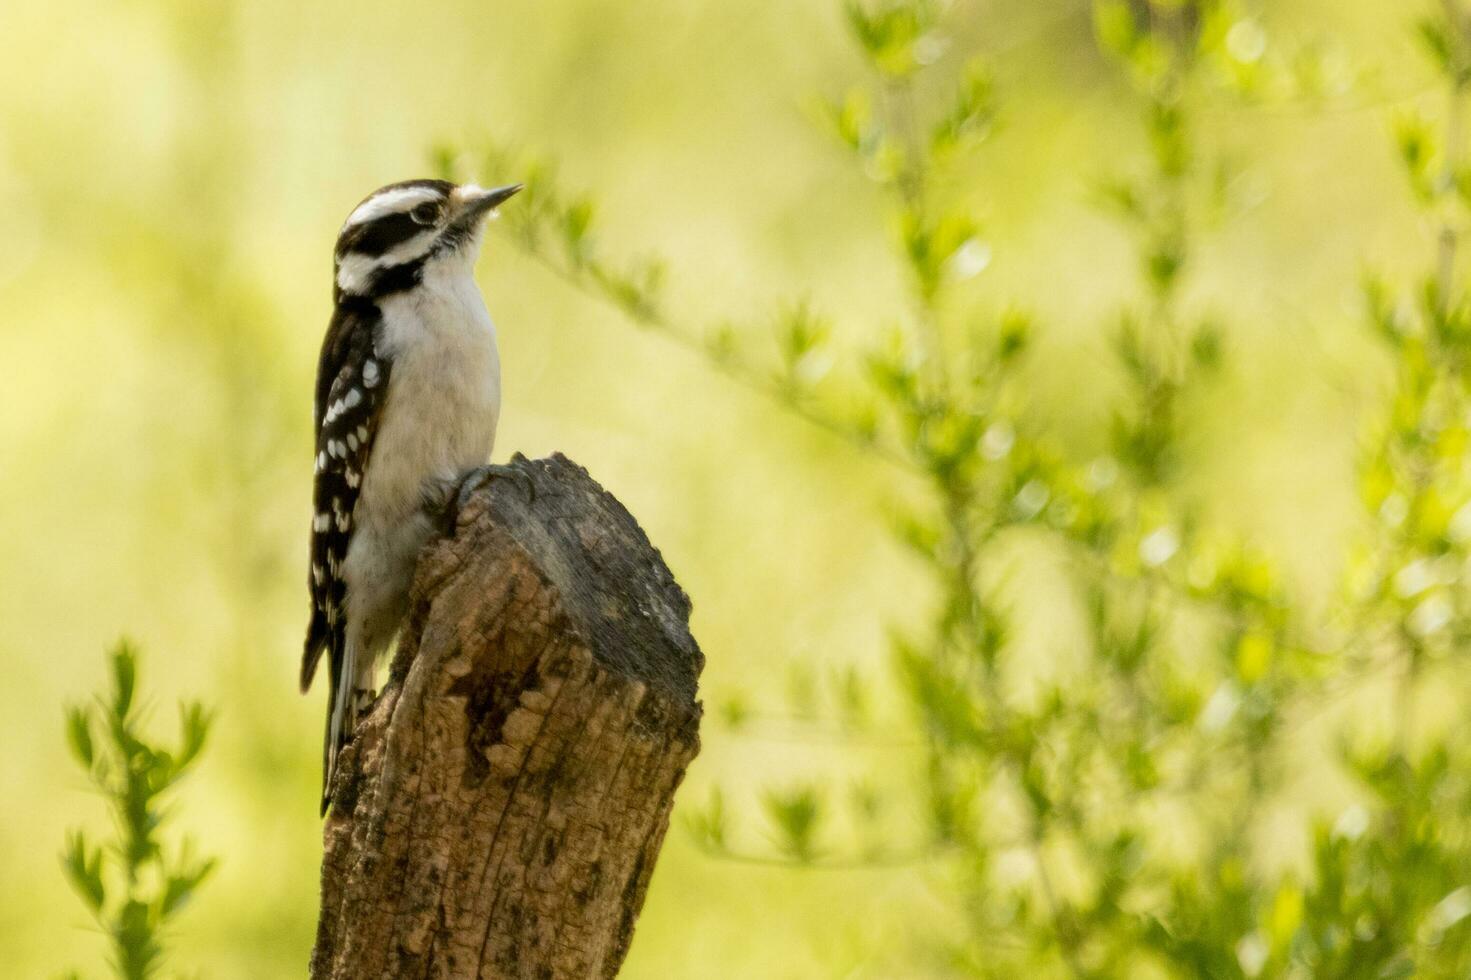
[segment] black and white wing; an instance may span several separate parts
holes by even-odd
[[[315,400],[316,447],[309,580],[311,618],[305,642],[300,681],[304,693],[310,686],[323,651],[329,652],[329,713],[352,678],[342,677],[345,664],[346,626],[344,564],[353,531],[353,514],[370,456],[387,389],[389,362],[378,355],[376,341],[381,321],[375,304],[342,302],[336,308],[320,355]],[[329,730],[326,754],[329,765],[337,747]]]

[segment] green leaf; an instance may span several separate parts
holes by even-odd
[[[1151,101],[1148,119],[1150,138],[1156,164],[1161,174],[1168,179],[1179,179],[1186,175],[1192,163],[1192,147],[1188,135],[1184,109],[1177,98],[1163,97]]]
[[[127,716],[133,701],[137,667],[137,654],[127,640],[119,642],[112,653],[113,685],[112,711],[116,719],[122,719]]]
[[[461,169],[458,165],[459,153],[455,146],[447,142],[439,142],[431,147],[429,154],[431,172],[439,179],[454,181],[458,181]]]
[[[825,349],[831,333],[831,322],[816,314],[805,304],[799,304],[781,315],[778,322],[777,335],[784,382],[799,387],[811,385],[822,379],[833,364],[833,356]]]
[[[1147,215],[1143,188],[1133,180],[1125,178],[1112,178],[1101,181],[1096,190],[1096,197],[1100,204],[1113,210],[1123,217],[1133,222],[1142,222]]]
[[[1441,153],[1440,143],[1431,123],[1419,113],[1405,112],[1397,118],[1394,125],[1395,138],[1401,159],[1416,197],[1423,202],[1429,202],[1437,195],[1437,162]]]
[[[825,114],[834,133],[840,141],[854,151],[866,152],[873,147],[877,134],[871,98],[866,90],[856,87],[849,90],[840,102],[825,104]]]
[[[94,915],[100,913],[106,897],[106,892],[101,872],[103,856],[101,848],[88,846],[84,833],[78,830],[68,832],[62,859],[65,872],[74,889],[83,899],[88,908]]]
[[[1131,6],[1126,0],[1093,0],[1093,19],[1095,34],[1100,45],[1103,49],[1123,59],[1129,59],[1136,50],[1141,38],[1141,30]]]
[[[66,708],[66,720],[68,744],[74,756],[82,766],[90,771],[94,761],[94,748],[91,731],[91,710],[85,706],[75,705]]]
[[[1273,662],[1275,645],[1271,636],[1261,630],[1252,630],[1243,634],[1236,645],[1235,660],[1236,673],[1240,680],[1248,685],[1255,684],[1267,674]]]
[[[903,222],[904,241],[910,264],[922,294],[928,299],[933,297],[941,287],[951,262],[961,250],[979,242],[978,226],[970,216],[962,212],[952,211],[936,217],[922,216],[913,212],[906,213]]]
[[[786,682],[786,696],[789,711],[795,716],[803,718],[815,718],[818,712],[818,684],[812,668],[805,661],[794,661],[788,664]]]
[[[181,736],[181,740],[173,771],[182,772],[195,760],[205,745],[212,722],[212,715],[199,701],[184,702],[179,705]]]
[[[583,196],[566,207],[562,214],[561,225],[566,248],[580,262],[584,261],[591,252],[590,236],[595,220],[595,204],[589,199]]]
[[[835,700],[844,722],[850,726],[857,727],[867,722],[870,711],[870,698],[869,685],[863,671],[856,665],[850,664],[845,667],[834,668],[830,683],[835,692]]]
[[[1146,277],[1155,293],[1162,295],[1170,293],[1178,284],[1187,259],[1187,244],[1183,235],[1173,230],[1161,235],[1154,240],[1145,255]]]
[[[1033,321],[1029,314],[1016,310],[1009,310],[1001,318],[997,335],[997,357],[1003,364],[1010,363],[1021,355],[1030,346],[1033,329]]]
[[[877,71],[892,79],[906,78],[935,60],[944,47],[944,40],[933,33],[939,19],[940,5],[936,0],[883,0],[867,5],[859,0],[847,0],[844,6],[850,32]]]
[[[1225,349],[1224,332],[1220,325],[1213,321],[1207,321],[1199,326],[1191,337],[1191,356],[1196,365],[1205,370],[1214,370],[1221,366]]]
[[[1304,896],[1300,887],[1290,881],[1284,883],[1279,887],[1273,900],[1266,924],[1266,931],[1272,942],[1273,946],[1279,949],[1285,949],[1292,940],[1304,919]]]
[[[728,851],[728,822],[723,793],[715,786],[711,791],[708,803],[703,807],[687,814],[686,819],[686,826],[698,846],[707,851],[718,854]]]
[[[162,895],[159,900],[158,913],[160,919],[165,920],[181,909],[202,883],[206,880],[216,867],[216,860],[209,859],[187,868],[168,877]]]
[[[927,734],[947,746],[973,746],[983,742],[981,706],[972,701],[967,690],[956,682],[955,676],[935,661],[919,643],[895,637],[893,641],[899,676]]]
[[[996,119],[996,104],[993,75],[988,65],[980,59],[973,59],[967,66],[959,86],[947,111],[934,126],[931,133],[931,150],[939,158],[975,144],[989,135]]]
[[[803,863],[809,863],[817,857],[816,836],[822,813],[821,797],[813,786],[804,786],[786,791],[768,791],[763,797],[763,804],[768,816],[778,832],[777,846],[791,858]]]
[[[1416,22],[1416,34],[1423,48],[1442,72],[1447,74],[1451,73],[1454,54],[1453,42],[1448,28],[1443,19],[1434,17],[1424,17]]]

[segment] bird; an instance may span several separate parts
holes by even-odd
[[[448,502],[456,502],[469,474],[481,479],[510,474],[510,468],[489,466],[500,414],[501,370],[496,331],[473,275],[488,216],[523,188],[519,183],[489,188],[434,179],[415,179],[383,186],[354,207],[341,227],[334,246],[334,308],[319,356],[314,399],[315,455],[308,587],[311,605],[299,680],[303,695],[310,687],[324,651],[327,655],[328,709],[324,740],[321,814],[327,813],[339,754],[371,699],[376,666],[392,642],[407,609],[409,587],[419,550],[435,535]]]

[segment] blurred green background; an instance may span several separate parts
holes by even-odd
[[[198,694],[220,712],[206,761],[180,797],[179,822],[223,862],[178,932],[176,961],[219,979],[302,975],[315,921],[321,692],[295,693],[305,598],[312,371],[330,309],[330,248],[343,215],[377,185],[426,173],[432,145],[510,139],[556,154],[568,184],[597,190],[609,239],[669,258],[676,306],[691,317],[764,312],[783,297],[808,296],[843,324],[840,342],[860,345],[905,303],[878,194],[812,124],[810,98],[840,91],[862,74],[832,0],[736,4],[675,0],[404,4],[113,0],[15,0],[0,6],[0,471],[0,973],[23,978],[101,964],[102,946],[57,870],[63,827],[105,818],[64,752],[60,707],[96,688],[104,649],[121,633],[138,641],[158,721],[170,723],[175,698]],[[694,630],[707,652],[706,703],[781,704],[792,663],[865,666],[885,677],[886,627],[913,619],[927,586],[890,539],[883,517],[893,475],[576,293],[492,235],[479,272],[502,341],[506,398],[497,454],[567,452],[630,506],[694,600]],[[1403,8],[1374,0],[1274,0],[1272,26],[1324,39],[1364,88],[1328,106],[1212,107],[1212,133],[1251,150],[1245,179],[1257,204],[1205,244],[1197,288],[1230,299],[1233,373],[1209,394],[1187,470],[1218,521],[1271,545],[1309,595],[1328,595],[1355,524],[1354,451],[1387,366],[1360,326],[1358,273],[1366,264],[1393,274],[1417,267],[1432,237],[1410,208],[1386,120],[1429,97],[1434,78],[1414,55]],[[963,4],[955,19],[967,45],[992,57],[1003,105],[1000,136],[970,174],[995,256],[980,283],[997,305],[1014,300],[1035,312],[1046,370],[1036,372],[1032,407],[1083,443],[1105,426],[1104,319],[1134,291],[1129,242],[1090,200],[1094,180],[1143,152],[1136,105],[1095,45],[1086,2]],[[924,864],[816,873],[709,860],[675,827],[657,872],[625,976],[862,977],[924,975],[907,957],[942,913]],[[713,711],[683,802],[701,801],[716,782],[736,801],[802,773],[891,765],[904,748],[809,738],[780,726],[730,731]]]

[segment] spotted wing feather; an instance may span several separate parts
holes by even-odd
[[[365,304],[363,309],[339,304],[327,333],[319,363],[315,406],[316,446],[309,580],[312,611],[304,651],[300,681],[303,692],[309,688],[323,650],[328,651],[331,694],[351,679],[341,677],[344,662],[346,617],[343,566],[353,531],[353,514],[371,452],[387,388],[389,362],[377,354],[378,319],[376,307]]]

